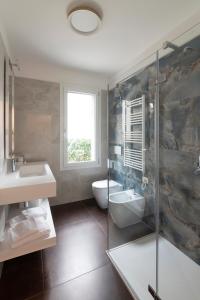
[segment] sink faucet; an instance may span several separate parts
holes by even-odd
[[[20,155],[21,156],[17,156],[14,154],[12,154],[10,158],[9,159],[10,163],[11,161],[11,171],[14,172],[16,171],[16,165],[19,164],[24,164],[25,160],[24,161],[24,156]]]
[[[14,158],[11,158],[11,168],[12,172],[15,172],[16,170],[16,158],[12,157]]]

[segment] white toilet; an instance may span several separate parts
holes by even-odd
[[[108,206],[108,180],[100,180],[102,181],[97,181],[92,183],[92,187],[93,193],[99,207],[103,209],[106,209]],[[109,193],[115,193],[123,190],[123,186],[120,184],[112,180],[109,180]]]

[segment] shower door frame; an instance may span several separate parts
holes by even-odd
[[[154,189],[155,193],[155,211],[156,241],[156,275],[155,273],[156,278],[156,282],[155,299],[159,299],[158,295],[159,287],[159,265],[158,267],[159,259],[159,240],[160,218],[160,213],[159,215],[160,207],[160,166],[159,162],[160,146],[159,131],[160,133],[159,120],[160,96],[159,91],[159,84],[160,86],[159,77],[159,50],[157,50],[156,53],[156,83],[155,98],[154,119],[154,132],[155,136],[154,140],[155,146],[155,153],[154,151],[155,159],[155,185]]]

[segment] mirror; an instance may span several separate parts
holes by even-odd
[[[3,170],[4,160],[9,158],[13,155],[14,151],[14,74],[12,69],[12,65],[6,53],[4,45],[0,35],[0,175]]]
[[[5,62],[5,76],[4,74],[5,81],[4,85],[5,89],[4,99],[5,117],[5,139],[4,137],[5,145],[5,158],[11,158],[14,152],[14,76],[12,68],[12,65],[8,57],[6,57]]]
[[[2,172],[4,159],[4,120],[5,119],[4,114],[4,50],[3,43],[0,36],[0,173]]]

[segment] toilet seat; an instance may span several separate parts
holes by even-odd
[[[92,183],[92,187],[97,188],[102,188],[100,189],[105,188],[107,189],[108,187],[108,181],[107,179],[105,180],[97,181]],[[110,189],[112,187],[119,186],[119,183],[116,182],[112,180],[109,181],[109,185]]]

